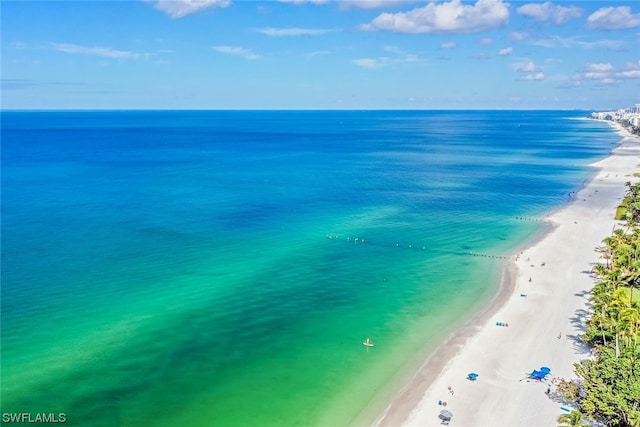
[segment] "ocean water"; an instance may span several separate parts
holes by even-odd
[[[2,112],[2,173],[2,413],[65,413],[68,426],[348,426],[363,418],[395,390],[400,372],[409,372],[443,337],[489,301],[498,288],[502,259],[541,231],[543,217],[566,202],[594,172],[588,165],[608,155],[618,138],[606,124],[581,119],[587,112],[547,111],[173,111]],[[361,344],[367,337],[376,344],[370,349]]]

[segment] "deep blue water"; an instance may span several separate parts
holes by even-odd
[[[540,230],[540,218],[562,205],[594,173],[587,165],[606,156],[618,139],[606,124],[581,119],[587,112],[545,111],[162,111],[2,112],[2,412],[65,412],[73,425],[152,425],[252,425],[348,425],[411,359],[490,297],[497,287],[498,258],[468,256],[470,251],[504,257]],[[360,342],[369,335],[379,345],[366,353]]]

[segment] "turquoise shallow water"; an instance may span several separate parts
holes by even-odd
[[[540,230],[539,218],[568,201],[568,194],[581,186],[591,173],[588,164],[605,156],[618,138],[605,124],[577,119],[585,113],[550,111],[214,111],[138,112],[2,112],[2,412],[64,412],[71,426],[141,425],[246,426],[349,425],[371,401],[387,393],[398,371],[409,369],[431,345],[491,298],[498,285],[500,258],[469,256],[469,251],[504,257]],[[369,336],[377,345],[369,350],[360,344]]]

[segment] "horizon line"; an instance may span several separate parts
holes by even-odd
[[[537,108],[523,107],[521,108],[0,108],[0,113],[5,112],[114,112],[118,111],[122,112],[149,111],[217,111],[609,111],[630,107],[588,108]]]

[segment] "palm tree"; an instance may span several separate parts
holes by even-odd
[[[627,325],[627,331],[629,338],[628,346],[632,346],[634,350],[638,348],[638,332],[640,324],[640,310],[636,307],[631,307],[623,310],[620,317],[622,322]],[[632,345],[631,340],[634,340]]]
[[[609,289],[610,285],[608,281],[601,281],[594,286],[591,291],[591,296],[590,300],[593,302],[592,311],[592,316],[589,322],[592,325],[598,325],[602,338],[603,345],[607,345],[606,332],[610,331],[609,325],[610,323],[609,306],[611,302],[611,290]]]
[[[607,285],[611,292],[616,289],[620,286],[624,284],[624,280],[623,271],[618,267],[613,268],[614,266],[612,263],[612,268],[610,272],[606,275],[605,281]]]
[[[607,344],[607,333],[609,330],[608,326],[609,322],[610,324],[608,315],[606,313],[606,306],[602,305],[599,310],[594,307],[594,309],[589,323],[592,325],[597,325],[596,327],[598,328],[602,337],[602,344],[606,346]]]
[[[624,287],[618,289],[614,292],[612,305],[616,307],[616,311],[618,315],[618,319],[621,324],[621,328],[627,338],[626,346],[631,346],[633,340],[633,348],[637,348],[638,332],[638,328],[640,324],[640,292],[633,288]]]
[[[620,337],[625,335],[626,329],[624,322],[621,319],[621,315],[622,311],[626,308],[626,302],[621,299],[616,297],[617,292],[618,291],[614,292],[614,297],[610,305],[609,318],[613,331],[615,334],[615,355],[617,359],[620,355]],[[618,289],[619,290],[624,291],[623,287]]]
[[[600,258],[605,259],[606,263],[606,269],[609,270],[610,261],[612,257],[612,252],[611,248],[607,245],[603,245],[595,248],[596,252],[600,253]],[[599,275],[604,273],[604,268],[601,263],[594,266],[595,273]]]
[[[587,425],[583,423],[583,417],[582,413],[576,410],[573,410],[569,413],[563,414],[559,416],[557,420],[561,425],[558,427],[577,427],[583,426]]]

